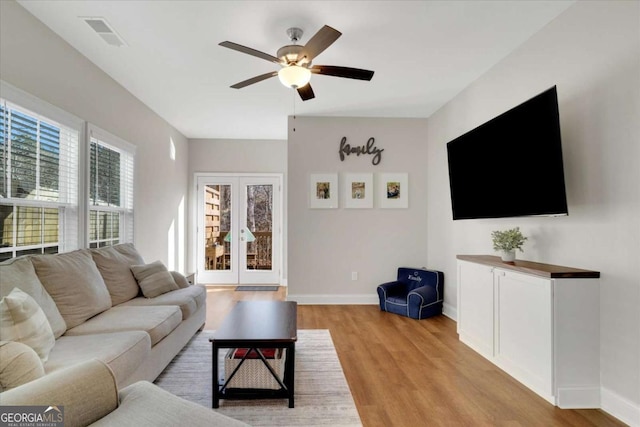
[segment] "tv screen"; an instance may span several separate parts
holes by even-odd
[[[555,86],[449,142],[447,148],[453,220],[542,215],[552,216],[568,214],[563,166],[557,93]]]

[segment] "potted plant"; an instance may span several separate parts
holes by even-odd
[[[491,234],[493,242],[493,247],[495,251],[501,252],[502,260],[506,262],[513,262],[515,259],[515,250],[518,249],[523,253],[522,246],[527,239],[520,231],[519,227],[515,227],[515,228],[503,231],[493,231]]]

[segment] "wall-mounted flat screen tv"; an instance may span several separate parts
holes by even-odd
[[[541,215],[554,216],[568,214],[564,176],[557,92],[555,86],[449,142],[447,149],[453,219],[497,218]]]

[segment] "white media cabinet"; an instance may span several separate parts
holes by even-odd
[[[512,263],[503,263],[499,257],[487,255],[457,255],[458,297],[458,319],[457,328],[459,339],[549,402],[562,408],[600,408],[600,401],[599,327],[600,321],[599,272],[517,260]]]

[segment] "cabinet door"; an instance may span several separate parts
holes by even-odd
[[[458,332],[461,340],[484,356],[490,358],[494,356],[494,291],[493,268],[484,265],[459,261],[458,266]]]
[[[553,321],[552,280],[540,278],[528,275],[502,271],[496,269],[495,273],[497,288],[496,309],[496,362],[516,378],[545,397],[553,395],[552,388],[553,384],[552,345],[553,341],[552,330]]]

